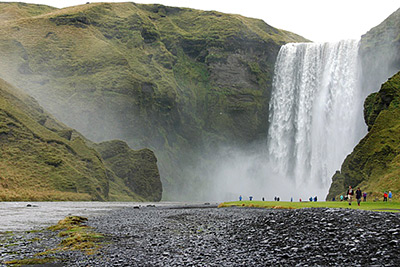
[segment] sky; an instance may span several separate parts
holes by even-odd
[[[187,7],[205,10],[214,10],[226,13],[238,14],[250,17],[262,19],[271,26],[293,32],[315,42],[329,42],[338,41],[344,39],[358,39],[370,29],[379,24],[391,14],[400,8],[400,0],[248,0],[244,1],[240,0],[138,0],[133,2],[140,3],[157,3],[170,6]],[[88,1],[80,0],[28,0],[23,2],[45,4],[55,7],[62,8],[75,5],[84,4]],[[116,1],[110,0],[106,2],[132,2],[121,0]],[[91,2],[104,2],[102,1],[90,1]]]

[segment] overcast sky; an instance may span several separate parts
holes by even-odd
[[[337,41],[344,39],[358,39],[363,34],[373,27],[380,23],[396,10],[400,8],[400,0],[243,0],[139,0],[134,2],[139,3],[158,3],[170,6],[189,7],[204,10],[215,10],[227,13],[233,13],[255,18],[260,18],[272,26],[299,34],[306,38],[316,42]],[[56,7],[61,8],[74,5],[84,4],[88,1],[78,0],[28,0],[23,2],[45,4]],[[133,2],[122,0],[116,1],[106,1],[108,2]],[[104,2],[102,1],[89,1],[92,2]]]

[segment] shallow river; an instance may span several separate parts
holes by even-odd
[[[27,231],[44,227],[56,224],[60,220],[70,215],[82,216],[89,217],[103,214],[111,210],[127,207],[153,205],[160,206],[173,205],[177,203],[169,202],[153,203],[117,202],[0,202],[0,232],[11,231]]]

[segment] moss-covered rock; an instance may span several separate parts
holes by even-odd
[[[360,186],[362,190],[368,192],[370,196],[375,195],[381,197],[384,191],[392,191],[396,197],[400,192],[400,91],[400,72],[383,84],[379,92],[370,95],[365,102],[365,107],[364,112],[369,131],[368,133],[355,148],[353,152],[346,158],[341,168],[341,171],[336,173],[332,179],[333,181],[326,200],[344,193],[349,185],[356,187]]]
[[[157,160],[153,152],[148,149],[144,149],[137,151],[130,149],[126,143],[122,141],[115,140],[92,145],[100,154],[104,160],[107,167],[108,167],[115,173],[117,177],[121,178],[126,186],[132,191],[143,198],[149,201],[160,201],[162,196],[162,186],[157,165]]]

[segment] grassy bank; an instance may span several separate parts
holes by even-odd
[[[360,206],[358,206],[356,201],[352,201],[352,205],[348,205],[348,202],[344,201],[326,202],[305,202],[307,201],[299,202],[290,202],[278,201],[280,202],[272,201],[235,201],[231,202],[225,202],[220,204],[219,207],[230,207],[234,206],[253,207],[267,208],[284,209],[289,209],[312,208],[345,208],[367,210],[377,211],[381,211],[400,212],[400,202],[384,202],[380,201],[374,202],[361,202]]]

